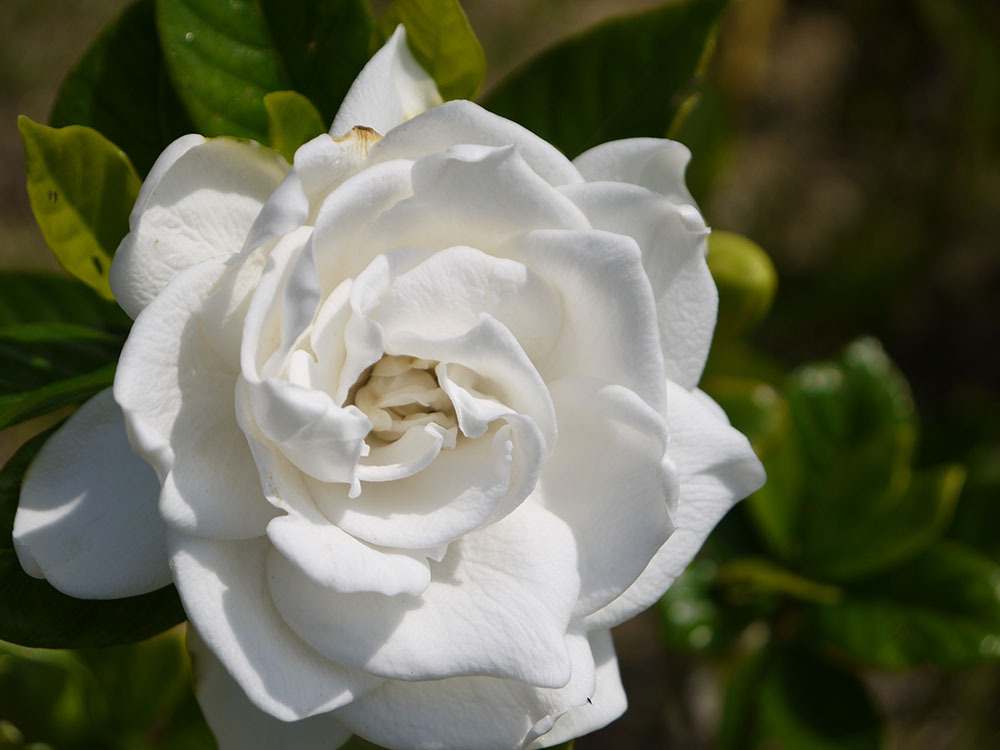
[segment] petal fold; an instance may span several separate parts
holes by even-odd
[[[170,584],[164,525],[156,506],[160,486],[153,468],[130,448],[121,411],[108,388],[90,399],[44,444],[26,474],[14,522],[13,535],[17,553],[28,573],[46,579],[59,591],[78,598],[107,599],[136,596]]]

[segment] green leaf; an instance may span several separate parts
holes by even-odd
[[[349,85],[366,61],[372,26],[370,8],[361,0],[156,0],[156,20],[168,72],[197,129],[207,136],[232,135],[266,143],[268,120],[263,98],[268,92],[295,89],[312,100],[326,119],[331,121]]]
[[[728,232],[715,230],[709,237],[708,264],[719,291],[719,310],[715,336],[721,338],[730,338],[744,335],[752,331],[763,321],[771,307],[778,281],[775,268],[769,256],[756,244],[744,237]]]
[[[112,333],[92,327],[51,321],[35,323],[26,323],[0,328],[0,428],[46,413],[67,404],[83,401],[111,384],[118,356],[124,341],[124,333]]]
[[[764,486],[748,498],[742,505],[753,521],[760,535],[774,554],[786,562],[797,559],[800,542],[798,527],[800,504],[803,500],[801,463],[788,402],[778,390],[766,382],[745,377],[715,375],[704,378],[703,387],[724,409],[735,427],[747,436],[766,470],[767,480]]]
[[[390,37],[401,22],[406,28],[408,45],[414,56],[424,69],[432,76],[444,100],[471,99],[478,93],[485,77],[486,69],[485,54],[458,0],[394,0],[378,20],[376,27],[376,42],[380,46]]]
[[[4,270],[0,274],[0,327],[26,323],[67,322],[97,327],[103,330],[126,332],[132,322],[116,303],[102,298],[89,287],[74,280],[49,272]]]
[[[112,256],[128,231],[128,218],[140,188],[140,181],[127,157],[120,149],[92,128],[73,126],[57,129],[35,123],[25,116],[20,116],[18,125],[24,145],[27,174],[27,190],[32,210],[45,239],[62,266],[108,299],[112,298],[108,277]]]
[[[798,750],[875,750],[884,746],[885,730],[863,684],[855,675],[801,648],[771,647],[744,662],[729,686],[725,698],[719,746],[725,750],[749,750],[753,748],[794,748]]]
[[[816,637],[824,639],[866,664],[881,668],[907,668],[927,663],[950,667],[961,667],[984,661],[998,661],[1000,655],[1000,565],[971,548],[949,540],[939,540],[916,557],[888,573],[851,585],[844,601],[836,606],[809,608],[806,628]]]
[[[265,95],[264,103],[268,116],[268,141],[271,147],[291,163],[298,147],[315,137],[325,132],[327,128],[315,106],[304,96],[294,91],[278,91]]]
[[[948,536],[973,547],[1000,564],[1000,534],[996,533],[1000,526],[1000,445],[980,445],[969,458],[968,476]]]
[[[485,107],[524,125],[572,157],[593,146],[614,139],[665,134],[688,92],[727,0],[688,0],[638,14],[611,20],[546,51],[499,85],[486,99]]]
[[[194,130],[166,73],[154,19],[154,0],[140,0],[129,6],[104,29],[62,83],[52,110],[50,121],[55,128],[75,124],[93,127],[122,148],[140,173],[145,175],[164,148],[178,137]]]
[[[0,429],[46,414],[66,405],[81,403],[113,384],[116,364],[112,363],[90,372],[55,381],[43,386],[0,396]]]
[[[30,577],[21,568],[12,545],[11,534],[23,476],[30,462],[50,434],[51,430],[30,440],[9,460],[0,473],[0,601],[0,639],[28,646],[51,648],[102,646],[133,642],[150,637],[183,621],[185,616],[175,589],[171,586],[139,596],[113,600],[80,600],[61,594],[45,581]]]
[[[48,322],[44,323],[32,323],[0,328],[0,397],[31,389],[73,376],[90,372],[110,363],[116,362],[124,341],[123,337],[88,327],[65,323]]]

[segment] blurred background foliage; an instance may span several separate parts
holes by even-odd
[[[722,291],[721,323],[703,386],[752,439],[770,474],[767,486],[728,515],[695,563],[657,607],[618,629],[616,641],[631,708],[622,720],[576,743],[576,748],[975,748],[1000,746],[1000,505],[1000,364],[996,334],[1000,289],[1000,7],[993,0],[731,0],[710,59],[670,131],[694,150],[688,183],[713,228],[711,266]],[[180,631],[176,628],[141,645],[55,651],[0,644],[0,748],[208,748],[213,744],[192,697]],[[0,20],[0,267],[58,270],[28,209],[16,114],[47,123],[58,84],[97,34],[127,3],[123,0],[3,0]],[[480,99],[504,102],[498,81],[553,42],[618,14],[660,6],[657,0],[466,0],[463,5],[489,61]],[[66,415],[66,410],[0,432],[0,461],[31,435]],[[455,88],[478,87],[481,71]]]

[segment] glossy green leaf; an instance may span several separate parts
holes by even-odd
[[[588,148],[610,140],[636,136],[664,135],[688,92],[727,0],[686,0],[646,12],[614,19],[553,47],[521,68],[486,97],[485,107],[524,125],[561,149],[567,156],[575,156]]]
[[[146,174],[161,151],[178,136],[195,131],[166,73],[154,19],[154,0],[140,0],[127,7],[97,38],[62,83],[53,107],[50,120],[53,126],[86,125],[99,131],[124,150],[140,174]]]
[[[756,244],[744,237],[728,232],[716,230],[709,237],[708,264],[719,291],[719,310],[715,335],[720,338],[730,338],[747,334],[755,329],[763,320],[770,309],[777,286],[777,272],[769,256]]]
[[[81,402],[111,384],[118,355],[124,342],[124,335],[75,324],[49,321],[36,323],[27,323],[0,328],[0,428],[46,413],[67,404]]]
[[[798,531],[800,505],[803,501],[801,461],[788,403],[780,391],[766,382],[745,377],[715,375],[704,378],[702,386],[725,410],[733,425],[749,438],[767,473],[767,483],[744,502],[743,506],[751,517],[762,539],[779,558],[788,561],[797,559],[801,543]]]
[[[112,600],[81,600],[61,594],[45,581],[28,576],[21,568],[12,545],[11,533],[23,475],[30,462],[52,431],[31,439],[10,459],[0,472],[0,614],[0,639],[28,646],[51,648],[70,648],[128,643],[148,638],[185,620],[185,616],[175,589],[171,586],[141,596]]]
[[[24,324],[0,328],[0,396],[4,396],[44,385],[73,376],[90,372],[110,363],[116,362],[125,338],[121,336],[104,332],[93,328],[64,323],[49,322]]]
[[[940,540],[915,558],[883,575],[854,584],[847,591],[847,598],[837,606],[815,607],[808,611],[807,629],[815,636],[826,640],[865,664],[881,668],[905,668],[928,663],[956,667],[1000,659],[1000,565],[972,549],[955,542]]]
[[[268,117],[268,142],[271,147],[291,163],[298,147],[327,130],[321,116],[312,103],[304,96],[294,91],[278,91],[265,95],[264,102]]]
[[[112,298],[108,277],[111,261],[119,243],[128,232],[128,218],[140,187],[140,181],[126,155],[115,145],[91,128],[76,125],[58,129],[40,125],[21,115],[18,124],[24,146],[27,175],[27,191],[33,213],[47,243],[63,267],[108,299]]]
[[[969,459],[968,475],[948,536],[973,547],[1000,563],[1000,517],[1000,445],[981,445]]]
[[[263,98],[268,92],[295,89],[313,100],[325,119],[331,120],[350,83],[366,61],[372,25],[370,8],[361,0],[156,0],[156,20],[168,73],[196,128],[207,136],[229,135],[250,138],[266,144],[268,120]]]
[[[458,0],[394,0],[378,20],[376,27],[376,41],[379,46],[390,37],[400,22],[406,27],[408,45],[418,62],[431,75],[444,99],[472,99],[478,92],[485,78],[486,68],[485,54]]]
[[[0,429],[46,414],[67,405],[81,403],[106,388],[111,386],[114,380],[115,364],[111,363],[89,372],[54,381],[41,386],[8,394],[0,395]]]
[[[48,272],[5,270],[0,272],[0,327],[26,323],[65,322],[91,326],[109,331],[126,332],[132,322],[115,302],[100,297],[91,288],[72,279]]]
[[[719,745],[725,750],[748,750],[772,748],[794,748],[798,750],[875,750],[885,746],[885,730],[863,684],[855,675],[803,649],[772,647],[744,662],[729,686],[725,698]]]

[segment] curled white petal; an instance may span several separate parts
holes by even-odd
[[[365,126],[383,134],[388,132],[400,124],[441,103],[442,99],[433,80],[414,58],[407,45],[405,29],[401,24],[381,49],[370,59],[348,91],[331,127],[331,135],[343,135],[356,126]]]
[[[84,404],[42,447],[25,476],[13,530],[15,548],[25,570],[36,577],[43,577],[61,592],[81,598],[108,599],[139,595],[169,584],[164,525],[155,505],[160,486],[151,467],[131,450],[120,410],[108,388]]]

